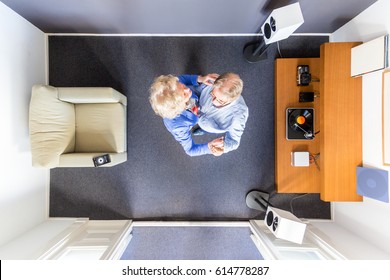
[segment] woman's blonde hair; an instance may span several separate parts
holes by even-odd
[[[186,106],[186,102],[183,95],[178,90],[177,84],[178,82],[178,78],[172,75],[163,75],[156,78],[151,86],[149,91],[150,93],[149,101],[155,113],[163,118],[174,118],[185,110]]]

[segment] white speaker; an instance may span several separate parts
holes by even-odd
[[[268,206],[266,214],[264,221],[265,224],[276,237],[282,239],[290,241],[295,243],[302,244],[302,243],[306,228],[306,224],[304,223],[291,213],[280,209]]]
[[[261,28],[263,35],[265,43],[268,44],[285,39],[291,35],[298,27],[302,25],[304,21],[299,2],[289,5],[273,10],[272,12],[264,23]]]

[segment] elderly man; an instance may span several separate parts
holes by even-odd
[[[171,75],[158,77],[151,86],[150,91],[150,102],[152,107],[156,114],[162,117],[165,125],[168,130],[181,145],[188,155],[195,156],[212,153],[213,155],[217,156],[237,148],[248,116],[248,110],[241,95],[243,84],[238,75],[231,73],[227,73],[218,77],[217,73],[204,76],[190,75],[182,75],[177,78]],[[202,131],[213,133],[226,133],[224,137],[218,138],[208,143],[200,144],[194,144],[190,130],[198,123]],[[200,91],[201,96],[199,101],[198,95]],[[198,106],[198,101],[200,106],[200,112]]]
[[[225,133],[222,150],[224,154],[238,148],[248,117],[248,108],[241,94],[243,89],[243,83],[238,74],[232,73],[226,73],[221,75],[217,78],[212,86],[203,86],[203,89],[201,90],[199,103],[200,107],[200,114],[198,124],[201,130],[210,133]],[[200,133],[195,131],[195,135]]]

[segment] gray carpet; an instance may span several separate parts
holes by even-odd
[[[127,260],[258,260],[263,259],[250,237],[251,232],[249,228],[239,227],[134,227],[132,240],[120,259]]]
[[[268,60],[253,64],[247,63],[242,56],[243,46],[254,38],[248,37],[153,37],[49,36],[49,83],[54,86],[110,86],[126,95],[128,99],[128,162],[111,168],[57,168],[50,171],[50,217],[88,217],[92,219],[119,219],[123,218],[157,220],[239,220],[265,217],[262,213],[248,208],[245,203],[245,195],[253,189],[271,192],[271,202],[275,207],[290,210],[292,198],[294,214],[302,218],[330,219],[330,204],[321,201],[318,194],[312,194],[297,198],[299,194],[276,194],[274,186],[274,61],[279,55],[275,43],[268,48]],[[160,117],[154,114],[148,101],[148,88],[155,77],[162,74],[189,74],[222,73],[228,71],[239,73],[244,82],[243,96],[249,108],[249,118],[239,148],[235,151],[216,157],[209,155],[198,157],[189,157],[165,128]],[[307,36],[303,37],[293,36],[279,43],[283,57],[319,57],[319,45],[328,41],[328,37]],[[201,136],[195,141],[205,141]]]

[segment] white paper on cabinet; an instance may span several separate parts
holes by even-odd
[[[388,34],[375,39],[352,48],[351,51],[351,76],[357,76],[383,69],[388,67]]]

